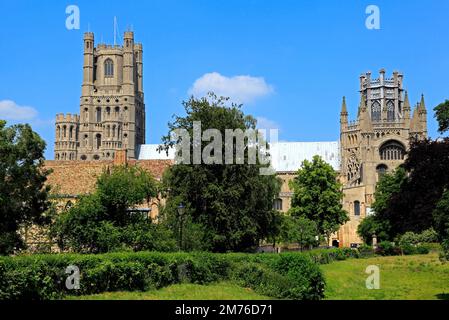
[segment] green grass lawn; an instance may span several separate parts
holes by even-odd
[[[364,259],[352,259],[335,262],[321,266],[326,279],[326,299],[362,300],[369,299],[449,299],[449,264],[443,264],[439,261],[437,252],[426,255],[379,257]],[[244,300],[271,299],[268,297],[260,295],[250,289],[240,287],[230,282],[222,282],[208,285],[182,284],[172,285],[162,289],[143,292],[113,292],[77,297],[67,297],[67,299],[96,299],[103,300],[107,299],[138,300],[182,300],[186,299],[201,300],[226,300],[239,299]],[[366,288],[365,281],[368,276],[365,272],[368,265],[378,265],[380,270],[380,289],[370,290]]]
[[[223,282],[219,283],[206,285],[186,284],[179,284],[173,285],[157,290],[153,290],[145,292],[111,292],[99,294],[76,297],[72,296],[67,297],[67,299],[108,300],[266,300],[271,298],[255,293],[253,290],[246,288],[242,288],[230,282]]]
[[[437,252],[426,255],[378,257],[363,259],[351,259],[344,261],[334,262],[330,264],[321,266],[326,279],[326,299],[342,299],[346,300],[353,299],[383,299],[387,300],[398,299],[449,299],[449,264],[443,264],[439,261]],[[366,288],[365,281],[368,276],[365,272],[367,266],[374,265],[379,266],[380,272],[380,289],[374,289],[370,290]]]

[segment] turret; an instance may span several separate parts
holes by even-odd
[[[366,105],[366,100],[364,95],[362,93],[359,109],[360,110],[359,121],[360,128],[362,132],[372,132],[373,129],[371,119],[368,113],[368,111]]]
[[[418,112],[420,125],[422,131],[424,136],[427,137],[427,112],[424,99],[424,95],[422,93]]]
[[[94,82],[94,34],[91,32],[86,32],[84,35],[84,52],[83,73],[82,96],[86,96],[90,95],[93,90]]]
[[[410,112],[411,112],[409,100],[407,91],[405,91],[404,101],[403,108],[403,116],[406,129],[410,127]]]
[[[135,90],[134,89],[134,78],[135,80],[134,73],[134,35],[132,31],[128,31],[124,33],[123,46],[123,90],[125,94],[133,94]]]
[[[343,130],[347,129],[348,121],[348,115],[346,103],[345,98],[343,95],[340,117],[341,130]]]
[[[138,43],[136,44],[135,45],[135,51],[136,65],[137,69],[136,71],[137,85],[137,89],[140,94],[143,94],[143,49],[142,44]]]
[[[56,130],[55,135],[55,160],[76,160],[78,138],[79,132],[79,116],[68,113],[67,115],[57,114],[56,118],[55,127]]]

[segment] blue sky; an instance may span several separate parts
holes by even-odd
[[[54,118],[56,113],[78,113],[82,76],[82,37],[88,26],[95,33],[96,41],[113,43],[113,17],[117,16],[120,33],[132,26],[137,41],[144,44],[144,85],[147,116],[147,143],[159,143],[161,136],[167,132],[167,124],[173,114],[183,113],[181,101],[187,98],[189,93],[205,86],[212,80],[223,80],[228,88],[245,102],[244,111],[258,117],[264,122],[280,127],[279,139],[289,141],[320,141],[337,140],[339,136],[339,114],[342,96],[346,95],[351,119],[355,116],[358,100],[359,74],[369,70],[377,77],[379,68],[386,68],[388,77],[394,69],[404,72],[404,81],[412,104],[419,100],[421,93],[425,94],[428,109],[429,133],[434,138],[437,134],[432,108],[449,97],[449,0],[416,1],[369,1],[227,0],[69,1],[11,1],[1,0],[0,5],[0,101],[12,101],[15,106],[29,107],[23,116],[48,143],[46,157],[53,160]],[[66,7],[72,3],[80,8],[81,30],[66,30]],[[369,30],[365,27],[366,7],[372,3],[380,8],[380,30]],[[250,80],[249,92],[239,92],[235,87]],[[9,122],[26,121],[18,119]]]

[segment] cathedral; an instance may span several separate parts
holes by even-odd
[[[104,168],[114,164],[131,163],[144,167],[159,180],[166,168],[173,164],[174,154],[158,153],[156,144],[145,144],[145,108],[143,88],[143,45],[134,42],[133,31],[124,33],[123,46],[101,44],[95,45],[94,34],[89,32],[84,34],[84,53],[83,76],[79,114],[58,114],[56,118],[55,161],[46,161],[46,167],[53,169],[48,182],[58,190],[60,198],[75,199],[80,195],[91,191],[95,186],[96,175],[100,174]],[[403,162],[411,139],[427,138],[427,122],[424,98],[412,108],[407,93],[403,88],[403,75],[395,71],[389,79],[384,69],[380,69],[378,78],[373,78],[370,72],[360,75],[360,100],[356,119],[350,121],[344,96],[341,106],[340,119],[340,137],[338,141],[320,142],[278,142],[270,144],[271,163],[282,183],[281,193],[274,203],[275,210],[288,212],[292,195],[289,184],[304,160],[319,155],[337,171],[343,187],[343,206],[351,218],[330,240],[330,244],[336,246],[356,246],[362,243],[356,231],[361,220],[373,213],[371,207],[376,184],[383,174],[394,169]],[[145,204],[153,217],[157,217],[158,204],[164,200],[158,199]]]

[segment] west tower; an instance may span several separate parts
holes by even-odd
[[[143,87],[143,49],[142,44],[134,42],[134,35],[132,31],[124,32],[123,45],[113,45],[101,44],[95,45],[94,34],[90,32],[84,34],[83,48],[84,53],[83,70],[83,78],[80,102],[80,112],[78,118],[78,124],[76,134],[71,136],[70,144],[63,143],[61,132],[64,119],[64,115],[58,115],[56,125],[55,160],[72,160],[68,158],[62,159],[61,155],[66,154],[65,145],[71,145],[70,154],[75,154],[73,160],[90,160],[113,159],[117,150],[126,150],[128,158],[136,158],[137,146],[145,143],[145,109]],[[72,145],[76,146],[74,151]]]

